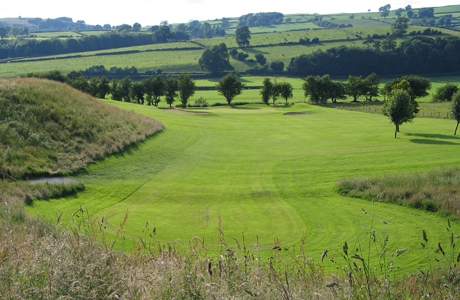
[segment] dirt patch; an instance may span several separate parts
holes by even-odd
[[[26,182],[33,184],[41,184],[45,183],[54,184],[75,184],[79,183],[77,181],[70,178],[64,177],[52,177],[48,178],[43,178],[39,179],[27,180]]]
[[[188,111],[179,109],[169,108],[162,108],[162,110],[163,110],[176,113],[187,114],[209,114],[209,112],[195,111]]]
[[[289,113],[285,113],[284,115],[289,116],[308,116],[310,115],[306,113],[296,112],[287,112]]]

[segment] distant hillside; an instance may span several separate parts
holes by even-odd
[[[17,178],[33,177],[60,174],[69,174],[85,167],[96,159],[101,159],[104,155],[121,151],[127,145],[144,140],[148,136],[163,129],[163,125],[156,120],[115,108],[76,90],[67,85],[52,81],[30,78],[24,79],[0,79],[0,173],[5,173]]]

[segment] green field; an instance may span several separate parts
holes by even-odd
[[[164,123],[166,130],[122,154],[106,158],[75,178],[85,184],[86,190],[74,198],[39,201],[27,209],[30,214],[53,219],[62,212],[62,220],[70,220],[72,214],[80,207],[86,208],[99,221],[103,219],[109,235],[116,232],[125,215],[129,215],[117,247],[129,248],[137,238],[148,236],[144,231],[146,222],[156,227],[155,241],[168,242],[181,241],[185,244],[196,235],[212,246],[218,238],[219,219],[228,240],[232,236],[240,241],[243,233],[248,246],[258,242],[261,249],[270,249],[277,238],[282,246],[291,249],[305,236],[307,254],[318,261],[326,248],[337,256],[345,240],[353,248],[367,249],[370,232],[374,230],[380,243],[388,234],[390,250],[407,248],[409,253],[396,263],[403,271],[415,271],[426,266],[426,253],[420,246],[422,228],[432,240],[447,244],[449,236],[445,234],[446,218],[440,215],[393,205],[342,197],[336,193],[335,184],[340,178],[345,178],[428,170],[434,167],[457,165],[460,139],[451,135],[455,125],[453,120],[421,118],[402,126],[398,139],[393,139],[393,126],[385,116],[317,107],[306,104],[272,107],[253,105],[236,108],[223,107],[202,109],[206,114],[181,114],[156,108],[118,102],[108,101],[114,105],[156,118]],[[334,270],[337,266],[329,262],[324,264],[327,270]],[[453,222],[453,232],[460,233],[460,224]],[[306,113],[299,116],[286,116],[287,112]]]

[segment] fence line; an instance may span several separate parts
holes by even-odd
[[[327,107],[346,110],[364,112],[379,114],[383,113],[380,107],[370,106],[361,106],[359,107],[343,105],[327,105]],[[420,112],[415,116],[419,117],[436,118],[448,119],[451,117],[450,112],[430,111],[422,111],[424,112]]]

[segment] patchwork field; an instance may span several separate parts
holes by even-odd
[[[404,124],[397,139],[393,139],[393,127],[384,116],[317,107],[306,104],[272,107],[253,105],[234,108],[217,107],[198,110],[201,114],[179,114],[174,111],[111,101],[106,101],[111,104],[156,118],[166,126],[164,131],[122,154],[110,157],[92,166],[85,173],[73,178],[84,183],[87,188],[78,197],[45,201],[35,201],[33,206],[27,208],[28,213],[51,219],[62,213],[62,220],[69,220],[80,207],[86,209],[101,226],[105,226],[109,238],[113,239],[125,217],[128,217],[117,242],[117,247],[129,249],[140,237],[144,240],[186,244],[195,236],[203,239],[211,251],[217,250],[218,228],[222,229],[230,245],[237,246],[232,237],[241,243],[243,236],[247,245],[260,249],[269,256],[274,245],[280,245],[285,255],[293,255],[298,248],[301,238],[305,239],[305,250],[314,260],[320,260],[325,249],[329,250],[329,257],[339,257],[344,242],[361,251],[380,251],[370,247],[370,233],[374,230],[380,246],[388,235],[388,248],[392,251],[407,248],[406,253],[395,261],[398,270],[415,271],[428,265],[427,255],[434,256],[420,246],[423,228],[433,243],[448,244],[450,235],[446,231],[447,220],[443,216],[398,206],[342,197],[336,193],[335,183],[342,178],[356,177],[428,170],[434,167],[458,165],[459,138],[452,136],[455,121],[424,118],[417,119],[411,124]],[[324,267],[331,272],[341,266],[325,259]],[[452,221],[453,233],[460,233],[460,224]],[[285,115],[290,112],[301,113],[296,115]]]

